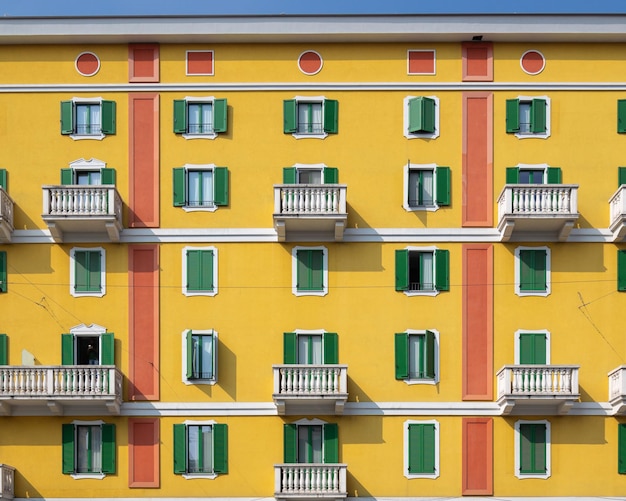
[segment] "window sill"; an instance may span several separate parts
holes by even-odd
[[[82,292],[78,292],[72,291],[71,294],[74,297],[102,297],[105,295],[105,291],[93,292],[86,291]]]
[[[217,478],[218,475],[214,473],[210,474],[192,474],[186,473],[182,475],[182,477],[188,480],[195,479],[208,479],[212,480],[216,478]]]
[[[527,479],[547,479],[550,477],[550,473],[538,474],[540,473],[532,474],[533,473],[526,474],[520,473],[516,473],[515,475],[518,479],[522,480]]]
[[[403,291],[404,294],[410,297],[413,296],[437,296],[440,292],[441,291],[435,289],[435,290],[413,291]]]
[[[186,212],[215,212],[218,208],[217,204],[212,206],[200,206],[196,207],[188,206],[183,206],[182,209]]]
[[[425,474],[419,474],[405,473],[406,474],[404,476],[408,479],[437,479],[440,475],[437,473],[428,474],[424,473]]]
[[[217,381],[216,379],[191,379],[185,378],[184,380],[183,378],[183,383],[187,385],[214,385],[218,382]]]
[[[404,136],[408,139],[434,139],[438,138],[440,134],[438,129],[431,133],[429,132],[412,133],[407,131],[405,131]]]
[[[101,133],[99,134],[82,135],[76,134],[70,134],[69,137],[74,140],[100,140],[105,139],[106,135]]]
[[[430,205],[414,206],[410,206],[405,203],[402,207],[408,212],[433,212],[437,211],[440,207],[437,205]]]
[[[404,379],[403,382],[408,385],[435,385],[439,382],[437,378],[433,379]]]
[[[294,295],[299,296],[323,296],[327,295],[328,291],[327,290],[311,291],[303,291],[295,289],[292,291]]]
[[[522,133],[516,132],[518,133],[514,133],[517,138],[520,139],[536,138],[539,139],[546,139],[551,136],[549,132],[541,133]]]
[[[202,291],[191,291],[184,289],[183,290],[183,295],[191,297],[192,296],[209,296],[211,297],[217,295],[217,289]]]
[[[182,137],[187,140],[200,139],[207,139],[212,140],[216,138],[217,138],[218,134],[214,132],[215,133],[199,133],[201,134],[184,133],[183,132]]]
[[[78,480],[83,479],[95,479],[99,480],[104,479],[106,475],[102,473],[72,473],[70,476],[74,479]]]
[[[516,295],[520,297],[533,296],[542,297],[546,297],[550,295],[550,290],[544,291],[522,291],[518,289],[516,291]]]
[[[297,139],[324,139],[329,135],[326,133],[310,133],[312,134],[304,133],[293,133],[292,136]]]

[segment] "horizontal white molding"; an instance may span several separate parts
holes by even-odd
[[[205,501],[209,500],[214,501],[275,501],[274,497],[186,497],[102,497],[94,498],[100,501]],[[503,496],[491,497],[472,496],[468,499],[477,500],[518,501],[564,501],[565,499],[579,501],[625,501],[626,497],[614,496],[577,496],[557,497],[547,497],[543,496],[533,497],[524,496],[504,497]],[[446,501],[467,501],[468,497],[431,496],[427,497],[363,497],[365,496],[353,497],[346,498],[361,501],[435,501],[439,500]],[[27,498],[21,498],[15,497],[14,501],[42,501],[46,500],[63,501],[84,501],[86,497],[74,498],[61,497],[55,498],[50,497],[44,498],[31,497]]]

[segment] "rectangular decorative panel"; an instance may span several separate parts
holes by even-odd
[[[149,83],[159,82],[159,44],[131,44],[129,47],[129,83]]]
[[[491,43],[487,42],[468,42],[462,44],[462,77],[463,81],[493,81],[493,47]]]
[[[128,423],[129,475],[129,488],[160,488],[159,452],[160,450],[160,430],[158,418],[129,418]]]
[[[493,418],[462,418],[462,495],[493,495]]]

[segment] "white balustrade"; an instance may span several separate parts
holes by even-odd
[[[343,394],[347,393],[347,365],[274,365],[274,393],[278,395],[308,396],[323,395]]]
[[[499,217],[501,218],[505,215],[564,215],[577,213],[577,185],[570,185],[554,184],[552,185],[506,185],[500,196],[498,203]]]
[[[44,216],[87,216],[112,215],[121,220],[121,199],[114,186],[105,185],[70,185],[68,186],[44,186]]]
[[[275,185],[275,213],[287,215],[308,214],[346,214],[346,185],[330,184],[324,185]]]
[[[0,499],[14,499],[14,476],[15,468],[11,466],[4,464],[0,464]]]
[[[609,401],[613,401],[613,400],[626,397],[626,366],[623,365],[618,367],[612,371],[608,374],[609,382]]]
[[[6,222],[9,226],[12,231],[14,227],[13,224],[14,205],[13,201],[2,187],[0,187],[0,219]]]
[[[626,186],[622,185],[617,190],[613,195],[609,201],[610,211],[610,223],[611,225],[622,220],[626,215],[626,195],[623,190],[626,190]]]
[[[308,463],[306,464],[287,464],[275,465],[275,492],[277,497],[285,497],[312,494],[310,495],[334,497],[333,496],[345,497],[347,493],[346,488],[346,464],[332,464]]]
[[[578,394],[578,366],[544,365],[518,365],[502,367],[497,376],[498,388],[498,397],[522,395],[526,396],[559,395],[565,396]]]

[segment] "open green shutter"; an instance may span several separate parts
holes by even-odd
[[[295,332],[284,332],[283,335],[283,364],[297,364],[297,336]]]
[[[409,110],[408,111],[408,133],[414,133],[427,132],[424,130],[423,111],[424,104],[423,101],[424,97],[417,97],[409,100],[408,103]]]
[[[439,291],[448,291],[450,287],[449,272],[449,251],[439,249],[434,252],[435,260],[435,288]]]
[[[115,169],[111,168],[105,168],[101,169],[101,181],[102,185],[113,185],[113,187],[116,183],[116,173]]]
[[[297,184],[297,175],[296,168],[292,167],[284,167],[283,170],[283,184]]]
[[[408,356],[408,333],[395,333],[395,378],[399,380],[406,379],[408,378],[409,369]]]
[[[61,348],[62,352],[61,355],[61,365],[74,365],[74,338],[73,334],[67,333],[63,333],[61,341],[62,345]]]
[[[561,184],[562,182],[562,175],[561,168],[559,167],[549,167],[547,170],[547,183],[550,184]]]
[[[101,346],[100,359],[102,365],[115,365],[114,346],[114,333],[107,332],[101,335]]]
[[[338,335],[335,333],[323,333],[323,345],[324,351],[323,364],[338,364]]]
[[[102,424],[102,473],[113,474],[116,472],[116,455],[115,432],[115,424]]]
[[[622,423],[618,423],[618,474],[626,474],[626,424]]]
[[[214,127],[214,132],[218,133],[222,133],[227,132],[227,99],[215,99],[213,103]]]
[[[227,167],[215,167],[213,171],[214,175],[214,203],[218,206],[226,206],[229,202],[229,175]]]
[[[425,364],[424,371],[426,379],[435,379],[435,367],[436,363],[435,354],[435,349],[436,339],[435,334],[431,331],[427,330],[425,334],[425,346],[424,344],[425,354],[424,360]]]
[[[297,463],[297,425],[293,424],[284,424],[284,463],[290,464]]]
[[[626,291],[626,250],[619,249],[617,256],[617,291]]]
[[[214,424],[213,427],[214,451],[214,472],[223,474],[228,473],[228,431],[227,424]]]
[[[116,105],[115,101],[103,100],[102,103],[102,115],[101,130],[103,134],[107,134],[112,135],[116,133]]]
[[[519,99],[507,99],[506,102],[506,133],[513,133],[518,132],[520,128],[519,113]]]
[[[0,365],[8,365],[8,348],[7,344],[8,338],[6,334],[0,334]]]
[[[186,458],[187,454],[186,449],[186,425],[182,424],[173,424],[173,452],[174,474],[185,474],[187,469],[186,464]]]
[[[334,134],[338,133],[338,100],[324,100],[324,131],[330,134]]]
[[[435,100],[431,98],[422,97],[422,132],[431,133],[435,133]]]
[[[284,133],[295,133],[297,130],[297,104],[295,100],[283,100],[284,126]]]
[[[618,167],[618,187],[624,184],[626,184],[626,167]]]
[[[409,276],[408,272],[409,268],[408,261],[408,250],[404,249],[400,250],[395,250],[395,291],[407,291],[409,284]]]
[[[65,169],[61,169],[60,173],[61,185],[70,185],[74,184],[74,179],[73,170],[68,168],[63,168]]]
[[[4,293],[7,292],[8,288],[7,265],[7,256],[6,251],[0,251],[0,293]]]
[[[436,203],[441,206],[446,206],[451,204],[451,177],[450,168],[445,166],[438,166],[436,169]]]
[[[519,182],[519,168],[517,167],[507,167],[506,170],[506,184],[518,184]]]
[[[542,133],[546,132],[546,116],[547,110],[546,101],[543,99],[533,99],[531,103],[531,132],[536,133]]]
[[[1,187],[6,191],[8,191],[7,178],[7,173],[6,169],[0,169],[0,187]]]
[[[174,100],[173,107],[173,129],[174,133],[187,133],[187,102],[184,100]]]
[[[62,101],[60,107],[61,119],[60,117],[61,127],[61,134],[66,135],[72,134],[74,132],[73,113],[73,101]]]
[[[193,334],[192,330],[187,330],[185,334],[186,352],[186,365],[185,370],[187,379],[191,379],[193,376]]]
[[[617,105],[617,133],[626,133],[626,100],[618,100]]]
[[[323,464],[335,464],[339,462],[338,445],[338,425],[335,423],[328,423],[323,425],[323,438],[324,442],[323,447]]]
[[[178,207],[185,206],[186,202],[186,173],[184,168],[180,167],[181,168],[173,168],[173,206]]]
[[[326,184],[337,184],[338,182],[338,169],[334,167],[325,167],[323,171],[323,183]]]
[[[62,424],[62,474],[70,474],[74,473],[75,467],[75,447],[74,445],[75,429],[73,424]]]

